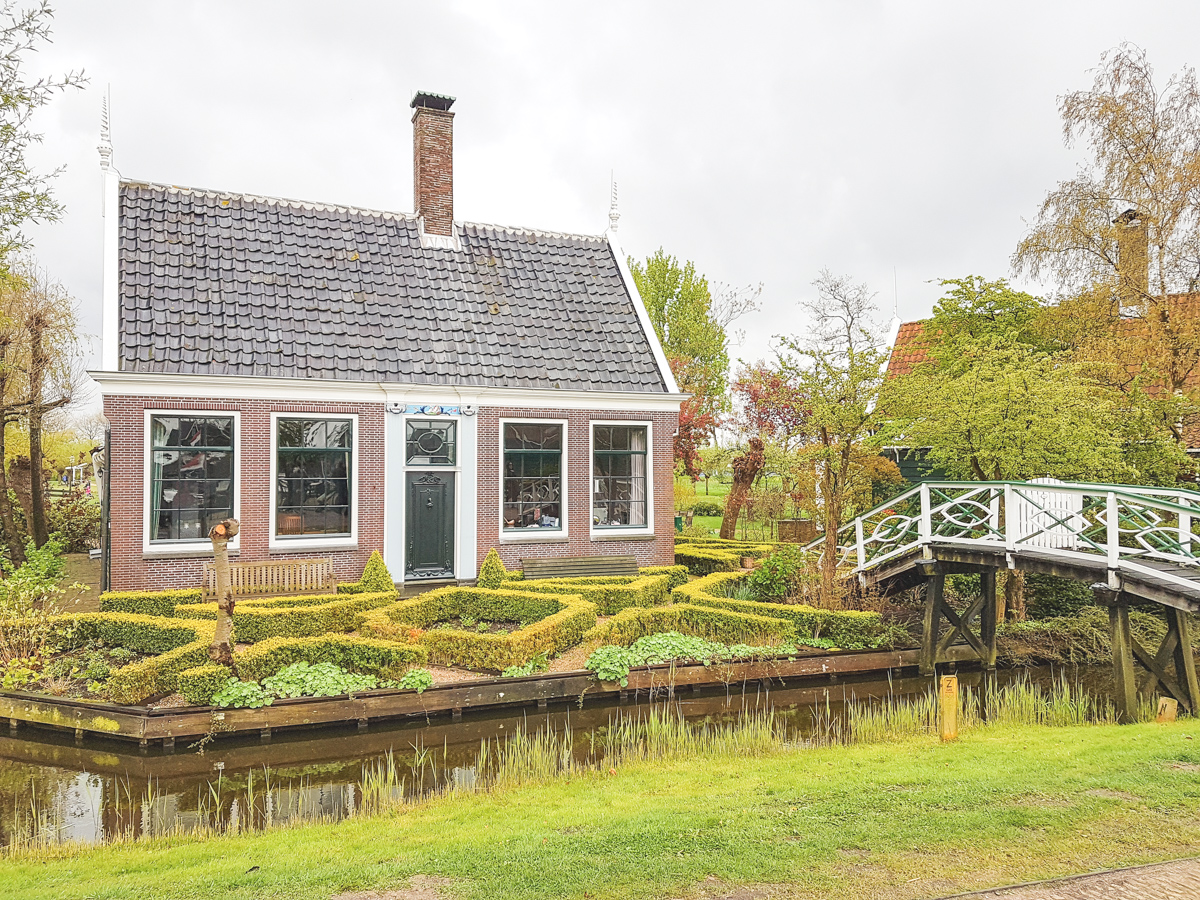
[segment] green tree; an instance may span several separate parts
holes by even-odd
[[[821,603],[834,608],[842,599],[837,578],[837,533],[853,507],[865,471],[875,468],[872,435],[878,420],[877,404],[887,357],[879,331],[873,320],[876,305],[867,287],[824,270],[814,284],[816,296],[802,304],[813,324],[808,339],[779,337],[778,369],[806,403],[806,428],[811,438],[802,452],[814,475],[816,499],[814,512],[824,531],[824,547],[821,559]]]

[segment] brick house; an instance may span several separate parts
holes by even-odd
[[[681,398],[617,242],[615,207],[604,236],[576,235],[457,222],[453,216],[451,98],[422,93],[414,97],[414,215],[127,181],[113,169],[107,131],[101,146],[105,216],[102,369],[96,373],[110,430],[107,581],[114,590],[198,584],[210,526],[232,514],[243,524],[233,550],[243,561],[330,556],[341,579],[356,578],[372,550],[380,550],[397,581],[473,580],[486,551],[495,546],[510,567],[533,556],[627,554],[648,565],[673,562],[673,441]]]

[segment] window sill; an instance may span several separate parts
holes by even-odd
[[[641,530],[634,530],[626,531],[615,529],[611,531],[593,531],[590,536],[592,541],[596,542],[611,541],[652,541],[656,538],[654,533]]]
[[[501,544],[547,543],[569,543],[569,534],[564,531],[555,531],[553,532],[525,534],[521,533],[503,533],[500,538]]]
[[[280,540],[275,539],[269,540],[268,551],[274,553],[314,550],[345,551],[357,550],[359,546],[356,538],[339,537],[326,539],[314,538],[307,538],[291,540],[287,539]]]
[[[154,549],[143,549],[142,560],[172,559],[213,558],[213,552],[211,543],[204,545],[195,545],[171,548]],[[240,548],[229,547],[227,551],[230,558],[240,556]]]

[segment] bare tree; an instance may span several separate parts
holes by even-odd
[[[1189,297],[1200,288],[1200,94],[1194,69],[1187,68],[1169,78],[1162,90],[1155,85],[1153,69],[1142,49],[1126,43],[1103,55],[1090,89],[1070,93],[1058,98],[1065,143],[1085,142],[1091,157],[1074,178],[1062,182],[1046,196],[1029,232],[1016,249],[1012,262],[1017,273],[1053,278],[1068,296],[1060,309],[1082,358],[1105,369],[1107,379],[1122,390],[1154,383],[1169,395],[1187,389],[1200,368],[1200,320]],[[1179,426],[1163,421],[1180,437]]]
[[[239,520],[229,518],[212,527],[208,535],[213,545],[216,576],[217,618],[213,641],[210,646],[209,657],[216,663],[227,666],[232,666],[232,651],[233,616],[235,601],[231,587],[230,567],[227,546],[229,541],[239,533]]]

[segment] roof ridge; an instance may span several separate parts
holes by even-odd
[[[345,211],[415,222],[419,219],[415,214],[344,204],[302,200],[291,198],[270,196],[235,190],[228,191],[122,178],[120,184],[217,197],[235,197],[272,204],[326,211]],[[462,228],[471,227],[505,231],[509,233],[561,238],[580,238],[597,241],[605,241],[604,233],[596,235],[558,231],[528,227],[456,220],[454,224]]]

